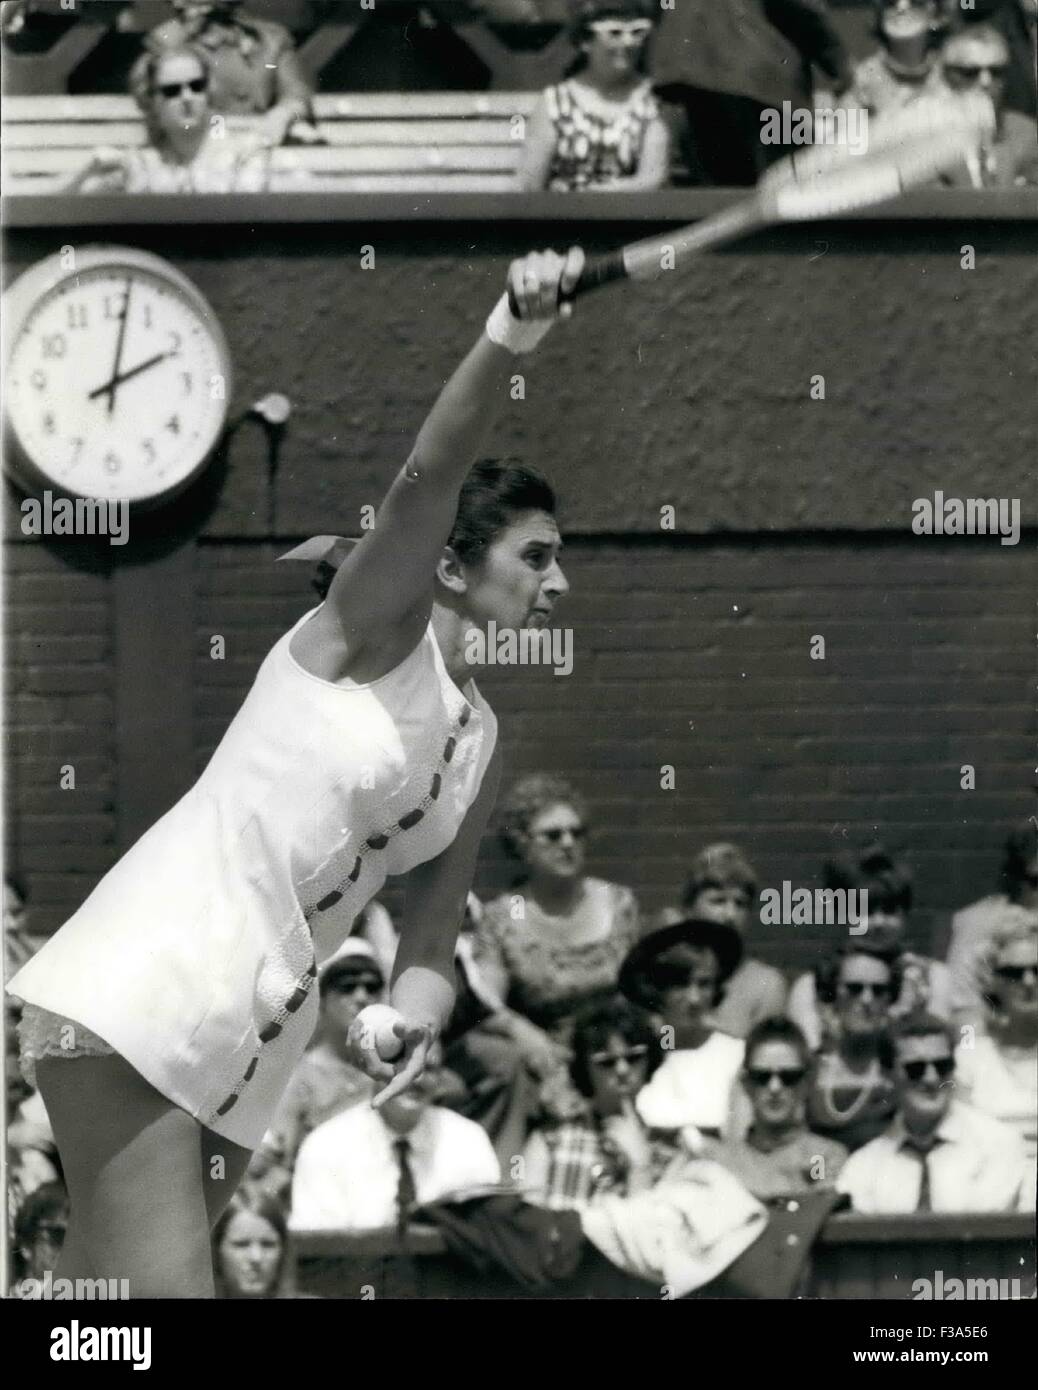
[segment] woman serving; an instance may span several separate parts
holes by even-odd
[[[209,1232],[230,1200],[315,1026],[317,966],[332,955],[389,874],[407,874],[406,905],[387,1012],[364,1010],[353,1025],[355,1060],[384,1086],[376,1106],[413,1082],[452,1009],[454,943],[500,774],[494,715],[473,682],[466,636],[476,628],[542,626],[565,590],[551,487],[531,469],[489,460],[470,469],[508,392],[515,353],[531,351],[559,314],[558,297],[578,280],[584,255],[575,247],[563,258],[548,250],[512,263],[507,282],[519,316],[502,296],[477,343],[444,387],[369,531],[339,568],[325,601],[278,641],[264,660],[250,692],[198,782],[105,876],[81,908],[13,979],[8,989],[23,1000],[22,1063],[35,1071],[60,1150],[73,1208],[61,1266],[62,1277],[126,1277],[132,1297],[213,1296]]]

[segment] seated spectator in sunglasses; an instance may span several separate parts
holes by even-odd
[[[136,148],[97,150],[89,164],[72,180],[67,192],[145,194],[259,192],[266,188],[269,175],[269,151],[259,137],[214,129],[209,91],[210,61],[204,50],[183,46],[148,55],[134,94],[143,113],[150,143]]]
[[[940,69],[944,98],[952,105],[965,94],[983,93],[990,97],[995,109],[997,125],[994,137],[975,158],[968,159],[959,170],[948,174],[943,181],[953,186],[1004,187],[1038,182],[1038,153],[1036,149],[1034,117],[1005,109],[1005,87],[1010,55],[1006,39],[990,25],[973,25],[951,36],[940,51]]]
[[[512,888],[487,904],[474,941],[474,956],[485,985],[505,1004],[492,1021],[493,1030],[510,1038],[538,1084],[542,1111],[558,1122],[584,1112],[588,1106],[569,1081],[570,1041],[575,1018],[585,1006],[615,994],[622,961],[638,937],[638,908],[630,889],[587,874],[584,861],[588,810],[579,792],[561,777],[534,773],[519,780],[504,798],[499,814],[500,836],[505,849],[521,866]]]
[[[758,1023],[748,1036],[740,1081],[752,1108],[753,1120],[744,1139],[733,1136],[706,1144],[705,1155],[725,1167],[757,1198],[767,1200],[832,1186],[848,1154],[842,1144],[808,1130],[805,1113],[813,1061],[804,1036],[790,1020],[778,1016]]]
[[[1010,906],[986,949],[981,962],[981,975],[988,1012],[986,1032],[964,1027],[956,1055],[956,1075],[961,1095],[978,1109],[1010,1125],[1022,1138],[1032,1163],[1038,1152],[1038,914]]]
[[[386,981],[371,946],[361,938],[349,937],[319,972],[320,1018],[316,1043],[304,1054],[287,1086],[267,1135],[249,1166],[249,1179],[261,1183],[265,1190],[279,1194],[287,1190],[300,1145],[311,1132],[332,1117],[374,1096],[376,1084],[349,1061],[347,1039],[350,1027],[362,1009],[382,1000]]]
[[[131,78],[131,86],[141,81],[141,73],[150,58],[187,44],[205,51],[211,65],[212,111],[226,115],[254,115],[262,118],[256,128],[264,143],[272,147],[282,144],[287,136],[304,143],[314,143],[321,138],[312,124],[311,87],[299,61],[291,34],[284,26],[244,13],[239,0],[172,0],[177,17],[154,28],[144,39],[146,51]]]
[[[733,927],[745,942],[754,920],[758,888],[758,874],[739,848],[731,844],[717,843],[706,847],[694,858],[684,892],[680,909],[666,909],[664,923],[691,917],[720,922]],[[724,996],[714,1015],[714,1024],[721,1031],[742,1039],[762,1020],[784,1012],[788,986],[782,972],[774,967],[744,955],[734,973],[725,983]]]
[[[575,1022],[571,1076],[577,1090],[590,1101],[587,1114],[573,1121],[531,1133],[524,1152],[522,1181],[530,1202],[554,1209],[575,1207],[602,1194],[631,1195],[652,1185],[671,1154],[670,1148],[659,1152],[635,1108],[635,1099],[660,1061],[659,1039],[647,1014],[620,997],[589,1009]]]
[[[898,992],[900,984],[896,959],[885,958],[854,945],[845,948],[818,978],[820,1000],[826,1010],[825,1040],[816,1058],[807,1098],[807,1122],[813,1132],[835,1140],[851,1151],[868,1142],[884,1129],[894,1112],[895,1102],[888,1041],[891,1002]]]
[[[501,1167],[482,1126],[435,1103],[443,1083],[443,1051],[438,1041],[430,1049],[425,1069],[408,1089],[385,1102],[377,1111],[369,1105],[357,1105],[325,1122],[308,1136],[300,1148],[293,1178],[290,1225],[295,1230],[334,1230],[348,1232],[379,1230],[405,1224],[412,1208],[447,1199],[466,1190],[501,1184]]]
[[[644,0],[575,0],[574,42],[580,52],[579,66],[571,77],[546,89],[529,120],[518,180],[520,190],[583,191],[639,191],[660,188],[667,182],[669,167],[669,135],[644,71],[644,56],[656,9]]]
[[[893,1016],[923,1007],[943,1018],[950,1016],[952,1005],[952,980],[947,965],[908,949],[905,940],[913,895],[911,871],[904,859],[896,859],[879,844],[867,847],[859,857],[832,860],[825,867],[825,888],[868,894],[866,931],[853,939],[855,950],[875,953],[886,959],[897,958],[900,991],[888,1005]],[[801,976],[792,987],[786,1012],[799,1026],[813,1049],[823,1046],[823,1011],[819,1007],[816,972],[809,972]]]
[[[1034,1172],[1018,1136],[1009,1127],[956,1099],[954,1030],[944,1021],[922,1012],[903,1017],[893,1028],[892,1045],[899,1111],[881,1134],[850,1156],[838,1179],[837,1188],[850,1196],[854,1210],[870,1215],[913,1212],[990,1212],[1034,1209]]]
[[[1002,861],[1000,891],[985,897],[955,913],[951,922],[951,940],[947,960],[952,979],[952,1005],[954,1018],[960,1023],[983,1024],[986,1014],[978,971],[982,957],[1005,917],[1007,907],[1014,906],[1026,911],[1038,910],[1038,832],[1030,821],[1024,821],[1013,828],[1005,841]]]
[[[970,9],[963,7],[961,17],[967,23],[977,22],[996,29],[1006,42],[1009,54],[1009,64],[1006,72],[1004,97],[1006,109],[1030,117],[1033,124],[1038,108],[1038,79],[1035,54],[1038,43],[1038,0],[976,0]]]
[[[698,1155],[705,1139],[727,1133],[732,1119],[732,1091],[743,1062],[744,1042],[717,1030],[713,1024],[714,1011],[722,1000],[725,986],[741,960],[742,940],[734,928],[725,923],[692,918],[660,928],[643,938],[628,955],[620,973],[620,989],[629,1000],[653,1014],[665,1059],[635,1100],[638,1115],[649,1128],[674,1132],[689,1151]]]
[[[938,92],[942,84],[936,55],[947,25],[937,0],[877,0],[874,32],[880,47],[855,66],[851,86],[841,97],[841,106],[862,106],[873,116],[898,109],[918,96]]]

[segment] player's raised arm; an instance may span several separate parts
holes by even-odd
[[[340,568],[329,592],[327,605],[350,639],[381,632],[422,610],[427,619],[436,565],[452,530],[462,483],[480,453],[508,393],[518,353],[530,352],[560,313],[559,294],[575,286],[585,259],[579,248],[572,248],[565,257],[551,251],[535,252],[511,264],[507,284],[520,316],[515,318],[504,295],[487,320],[487,328],[443,388],[420,431],[407,462],[395,478],[377,514],[375,524]]]

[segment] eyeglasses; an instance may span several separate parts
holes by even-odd
[[[954,1071],[955,1063],[953,1057],[944,1057],[936,1060],[914,1061],[900,1063],[901,1067],[908,1079],[914,1082],[920,1081],[925,1075],[928,1068],[933,1067],[941,1080],[947,1077]]]
[[[208,79],[202,77],[185,81],[187,82],[159,84],[158,91],[165,100],[173,100],[185,92],[190,92],[194,94],[200,94],[206,91],[208,87]]]
[[[747,1070],[746,1075],[753,1086],[762,1088],[768,1086],[773,1078],[777,1077],[783,1086],[787,1088],[792,1088],[800,1084],[806,1076],[805,1070],[797,1068],[781,1069],[758,1069],[752,1068]]]
[[[616,1071],[622,1061],[631,1064],[644,1060],[648,1053],[648,1045],[635,1045],[624,1052],[620,1053],[599,1052],[590,1055],[589,1061],[597,1066],[607,1067]]]
[[[588,27],[592,33],[611,42],[641,43],[648,35],[653,27],[651,20],[641,19],[632,21],[610,20],[593,21]]]
[[[586,827],[582,826],[574,827],[552,827],[534,832],[534,838],[549,843],[559,843],[564,836],[568,835],[578,842],[583,840],[587,833]]]
[[[995,974],[1001,979],[1015,983],[1022,983],[1029,974],[1038,976],[1038,965],[1033,964],[1029,965],[1008,965],[995,967]]]
[[[351,994],[363,989],[369,994],[379,994],[383,988],[383,982],[380,978],[373,976],[345,976],[331,982],[328,988],[334,992],[342,995]]]
[[[944,65],[944,69],[947,74],[965,81],[975,81],[983,74],[987,74],[994,78],[1002,78],[1006,71],[1006,64],[998,64],[970,65],[948,63]]]
[[[858,998],[863,996],[867,989],[874,998],[888,997],[891,992],[890,984],[879,984],[870,982],[852,981],[841,981],[841,987],[851,998]]]

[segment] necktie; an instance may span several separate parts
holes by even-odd
[[[929,1151],[917,1151],[921,1166],[921,1177],[919,1194],[916,1206],[917,1211],[927,1212],[932,1211],[931,1196],[931,1187],[929,1161]]]
[[[399,1137],[394,1142],[393,1146],[396,1154],[399,1174],[396,1198],[398,1231],[406,1230],[410,1213],[416,1202],[417,1192],[414,1176],[410,1161],[411,1141],[406,1137]]]

